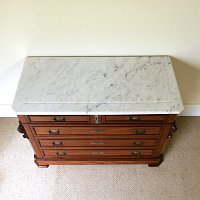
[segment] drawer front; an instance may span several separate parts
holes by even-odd
[[[167,119],[167,115],[121,115],[123,116],[117,115],[108,115],[110,116],[105,116],[105,123],[130,123],[147,122],[155,122],[159,123],[160,122],[165,122]]]
[[[163,126],[149,127],[137,126],[139,127],[65,127],[53,126],[50,126],[46,127],[33,127],[34,131],[36,135],[43,135],[56,136],[61,135],[80,134],[91,134],[89,135],[95,134],[99,135],[112,134],[122,134],[141,135],[156,135],[160,134],[163,128]]]
[[[122,146],[127,147],[125,146],[132,147],[141,147],[143,146],[148,147],[152,147],[156,145],[156,140],[138,140],[140,139],[134,140],[106,140],[100,139],[102,140],[97,139],[89,140],[65,140],[56,139],[52,140],[39,140],[39,143],[41,147],[100,147],[106,147],[113,146],[117,147],[118,146]]]
[[[67,122],[72,123],[89,123],[90,121],[90,117],[88,116],[59,116],[61,115],[57,116],[52,116],[54,115],[50,116],[50,115],[48,116],[28,116],[28,118],[30,121],[31,122],[58,122],[62,123],[60,122],[69,123]]]
[[[94,149],[90,150],[43,150],[44,156],[51,157],[60,157],[64,158],[73,157],[75,157],[73,158],[81,156],[84,157],[104,157],[119,156],[136,158],[141,157],[152,156],[153,154],[153,150],[133,150],[135,149],[129,150],[97,150]]]

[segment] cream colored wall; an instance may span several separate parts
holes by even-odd
[[[0,92],[4,97],[0,100],[0,104],[8,104],[12,103],[13,96],[24,59],[27,55],[146,55],[165,54],[173,56],[173,61],[177,77],[184,103],[195,103],[200,104],[200,0],[98,0],[0,0]]]

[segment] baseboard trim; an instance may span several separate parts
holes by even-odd
[[[200,116],[200,104],[185,104],[184,107],[184,109],[179,116]]]
[[[10,104],[1,104],[0,107],[0,117],[17,117],[17,115],[13,109],[12,110],[12,105]]]
[[[185,104],[184,107],[184,111],[178,116],[200,116],[200,104]],[[2,104],[4,105],[0,105],[0,117],[17,117],[17,116],[14,110],[12,109],[11,104]]]

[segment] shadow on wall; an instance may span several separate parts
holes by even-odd
[[[200,69],[195,68],[192,66],[180,60],[173,57],[171,57],[172,62],[177,80],[178,84],[181,94],[184,104],[200,104]]]

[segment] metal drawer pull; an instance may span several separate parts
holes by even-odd
[[[141,152],[131,152],[131,155],[134,156],[140,156],[141,154]]]
[[[49,129],[48,132],[51,134],[56,134],[56,135],[60,133],[62,131],[58,130]]]
[[[56,154],[59,156],[66,156],[68,154],[65,152],[57,152]]]
[[[95,115],[95,124],[99,124],[100,122],[100,117],[97,115]]]
[[[53,120],[59,122],[61,122],[66,121],[65,117],[53,117]]]
[[[127,119],[130,121],[138,121],[142,119],[140,117],[132,116]]]
[[[103,155],[105,153],[103,152],[92,152],[92,154],[99,155]]]
[[[91,142],[91,144],[101,145],[105,143],[103,142]]]
[[[101,133],[99,132],[104,132],[106,130],[91,130],[90,132]]]
[[[143,145],[144,143],[139,141],[138,142],[134,142],[131,144],[135,145],[140,146],[138,145]]]
[[[52,142],[52,144],[56,146],[59,145],[63,145],[63,142]]]
[[[147,130],[145,129],[135,129],[137,130],[133,130],[131,131],[137,134],[143,134],[147,132]]]

